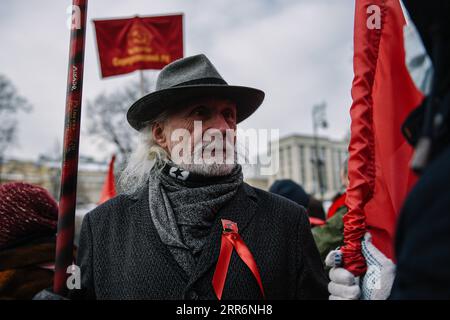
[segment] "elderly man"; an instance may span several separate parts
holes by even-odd
[[[315,299],[327,298],[326,280],[319,255],[310,231],[310,226],[303,207],[283,198],[254,188],[244,183],[241,166],[236,162],[235,153],[227,150],[235,141],[233,135],[237,124],[252,114],[263,101],[264,93],[257,89],[228,85],[205,55],[197,55],[173,62],[160,72],[157,83],[157,90],[134,103],[128,111],[127,118],[132,127],[140,131],[141,139],[121,176],[121,182],[126,192],[87,213],[82,226],[77,264],[81,267],[81,290],[75,290],[74,295],[86,298],[109,299]],[[187,135],[196,136],[196,124],[201,124],[201,136],[212,131],[218,132],[213,142],[225,140],[225,144],[213,143],[205,144],[202,138],[184,139]]]

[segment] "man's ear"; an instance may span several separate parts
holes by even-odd
[[[152,127],[152,132],[153,138],[158,145],[163,148],[166,149],[168,145],[167,146],[167,141],[163,125],[160,123],[155,123]]]

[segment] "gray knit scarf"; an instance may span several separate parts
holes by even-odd
[[[168,248],[177,262],[181,266],[188,276],[192,274],[203,247],[210,233],[212,225],[220,208],[233,198],[243,181],[242,167],[238,164],[229,175],[218,177],[205,177],[178,168],[171,163],[166,163],[162,170],[155,172],[151,177],[149,183],[149,205],[152,220],[162,241]]]

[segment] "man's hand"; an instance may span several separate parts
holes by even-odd
[[[47,288],[49,289],[45,289],[39,292],[34,296],[32,300],[68,300],[68,299],[64,297],[57,294],[53,293],[51,288]]]
[[[328,285],[328,290],[330,294],[329,300],[358,300],[361,294],[361,291],[359,285],[359,278],[355,276],[344,268],[339,267],[339,257],[341,256],[341,252],[338,250],[333,250],[328,254],[326,258],[325,263],[328,267],[332,267],[329,273],[330,281]]]

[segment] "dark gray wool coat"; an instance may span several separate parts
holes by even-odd
[[[73,290],[72,298],[104,299],[217,299],[212,286],[212,279],[220,249],[222,228],[220,218],[228,219],[237,223],[240,234],[252,253],[258,266],[267,299],[327,299],[327,281],[320,257],[311,234],[309,222],[303,207],[283,198],[252,187],[244,183],[239,189],[234,199],[225,205],[218,213],[208,241],[203,250],[193,275],[189,278],[176,262],[168,249],[161,241],[150,216],[148,201],[148,188],[144,188],[133,196],[120,195],[101,205],[86,215],[82,225],[77,263],[81,268],[82,290]],[[262,299],[260,289],[252,273],[235,252],[233,252],[223,292],[222,299]]]

